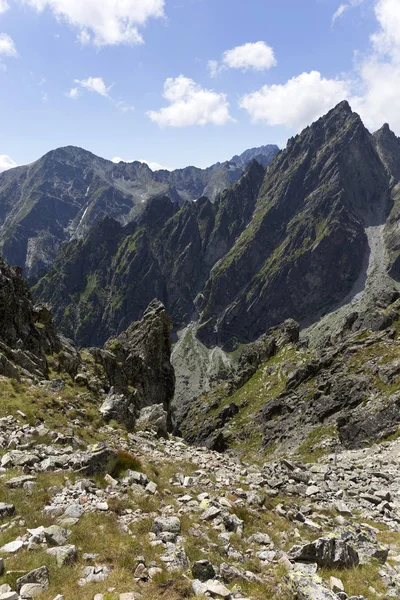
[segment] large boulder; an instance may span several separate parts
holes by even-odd
[[[343,540],[335,537],[330,538],[320,538],[303,546],[294,546],[289,553],[289,557],[296,562],[305,563],[314,563],[321,567],[341,569],[353,568],[359,565],[359,556],[356,550],[350,545]]]

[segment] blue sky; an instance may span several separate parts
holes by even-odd
[[[400,112],[397,107],[400,90],[400,0],[164,0],[10,0],[0,0],[0,167],[31,162],[53,148],[70,144],[80,146],[106,158],[147,160],[172,168],[193,164],[204,167],[254,146],[269,143],[284,144],[288,138],[346,96],[371,130],[388,121],[400,136]]]

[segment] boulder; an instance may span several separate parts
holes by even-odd
[[[352,546],[348,544],[344,541],[335,537],[330,538],[320,538],[310,543],[303,546],[294,546],[289,553],[289,557],[296,562],[315,563],[320,567],[343,569],[352,568],[358,565],[360,561],[358,553],[354,550]]]

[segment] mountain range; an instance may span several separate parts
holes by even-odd
[[[110,216],[100,219],[81,236],[61,245],[53,259],[53,265],[34,287],[35,298],[51,303],[62,331],[82,345],[102,344],[109,336],[117,334],[142,315],[149,302],[156,296],[162,301],[173,318],[175,332],[195,321],[197,338],[207,346],[219,346],[229,350],[255,340],[269,328],[288,318],[296,318],[303,328],[319,320],[322,315],[361,300],[366,308],[370,297],[389,298],[398,291],[399,259],[398,215],[400,142],[387,125],[372,135],[347,102],[343,102],[288,142],[286,149],[278,154],[266,168],[253,160],[234,184],[210,199],[203,196],[195,202],[178,202],[165,194],[150,198],[127,224]]]
[[[206,169],[190,167],[173,171],[161,170],[154,173],[145,163],[137,162],[115,164],[77,147],[60,148],[50,152],[34,163],[13,169],[0,174],[0,244],[4,258],[10,263],[23,267],[25,275],[31,280],[36,278],[50,267],[57,252],[63,242],[82,238],[99,219],[108,216],[125,225],[132,220],[149,198],[159,195],[167,195],[174,202],[180,204],[197,199],[205,194],[213,201],[218,193],[237,181],[254,156],[264,165],[268,164],[279,151],[277,145],[251,149],[229,161],[218,163]]]

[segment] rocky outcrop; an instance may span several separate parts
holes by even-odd
[[[47,355],[59,352],[63,346],[64,340],[58,336],[54,327],[51,314],[45,305],[34,306],[28,286],[22,277],[22,270],[18,267],[9,267],[0,257],[0,362],[1,374],[11,377],[19,378],[18,367],[25,373],[42,377],[47,375],[48,368]],[[68,354],[70,348],[66,340],[64,346]]]
[[[112,387],[101,409],[103,416],[108,420],[113,419],[132,427],[142,408],[162,404],[164,410],[169,411],[169,406],[174,394],[175,384],[174,370],[170,362],[171,350],[171,338],[172,322],[161,302],[154,300],[149,306],[140,321],[132,323],[128,329],[117,338],[111,339],[105,344],[104,349],[93,348],[91,352],[97,364],[101,365],[103,370],[106,384]]]
[[[162,304],[156,300],[151,302],[140,321],[132,323],[129,328],[117,338],[109,340],[103,349],[94,348],[88,353],[80,353],[70,341],[57,334],[50,310],[44,305],[34,305],[27,285],[18,267],[10,267],[0,258],[0,375],[17,379],[24,377],[34,377],[49,388],[56,391],[64,389],[65,383],[62,378],[46,381],[49,375],[49,361],[60,377],[71,376],[77,385],[85,386],[104,400],[100,411],[107,420],[113,419],[132,427],[141,409],[153,405],[162,405],[167,412],[175,389],[175,374],[170,361],[172,323]]]

